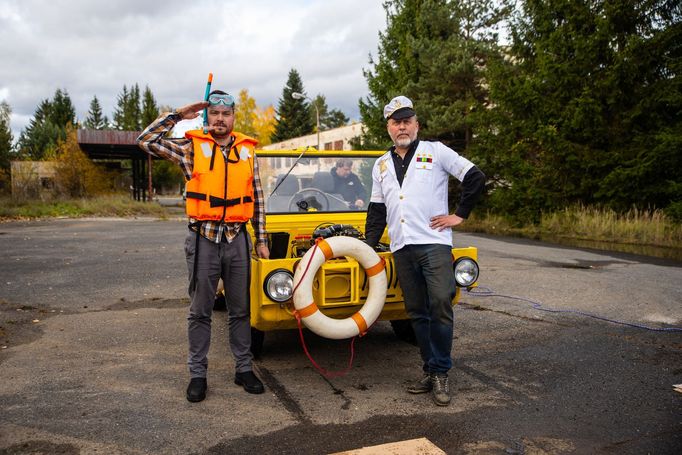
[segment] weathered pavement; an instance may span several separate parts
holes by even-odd
[[[233,365],[226,343],[226,314],[215,314],[208,397],[202,404],[189,404],[183,396],[186,385],[186,270],[181,246],[186,227],[182,221],[90,219],[0,223],[0,348],[0,387],[0,453],[285,453],[328,453],[424,436],[448,453],[563,453],[674,454],[682,448],[682,395],[671,388],[682,381],[682,333],[649,331],[571,314],[557,314],[534,310],[528,302],[500,297],[465,296],[456,310],[455,365],[451,373],[452,406],[438,409],[426,395],[412,396],[402,390],[419,373],[416,348],[396,340],[387,323],[380,323],[355,343],[356,359],[349,375],[327,380],[315,372],[301,350],[297,332],[276,332],[267,334],[264,357],[256,365],[268,388],[262,396],[249,395],[232,383]],[[559,247],[534,242],[456,234],[457,244],[478,246],[482,271],[480,283],[501,294],[524,297],[553,308],[587,311],[609,318],[657,327],[682,326],[682,272],[681,263]],[[348,343],[323,340],[306,333],[311,352],[327,369],[344,369],[348,359]]]

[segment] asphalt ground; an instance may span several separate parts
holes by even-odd
[[[318,373],[303,353],[296,331],[267,333],[263,356],[254,366],[267,386],[265,395],[250,395],[232,383],[234,365],[227,344],[226,313],[216,313],[210,357],[208,398],[197,405],[186,401],[186,269],[182,247],[186,226],[181,220],[121,219],[60,220],[0,223],[0,454],[31,453],[181,454],[196,453],[322,454],[423,437],[451,454],[553,454],[574,453],[635,454],[678,454],[682,452],[682,394],[672,388],[682,382],[682,332],[654,331],[571,313],[554,313],[535,309],[529,301],[540,302],[547,308],[587,312],[606,318],[662,329],[682,326],[682,263],[656,259],[555,246],[531,241],[456,233],[456,244],[478,246],[482,274],[479,283],[499,296],[465,295],[457,308],[451,384],[453,400],[449,407],[435,407],[428,395],[408,395],[403,388],[420,374],[417,348],[396,339],[388,323],[377,323],[367,336],[356,340],[354,365],[347,375],[329,380]],[[309,349],[317,361],[332,371],[347,367],[350,342],[325,340],[306,332]]]

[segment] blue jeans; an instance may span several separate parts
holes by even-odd
[[[397,274],[403,293],[407,312],[410,317],[423,362],[423,371],[433,373],[447,373],[452,366],[451,354],[453,337],[454,317],[452,302],[456,292],[456,284],[454,276],[451,249],[448,245],[436,244],[427,244],[423,245],[408,245],[393,253]]]

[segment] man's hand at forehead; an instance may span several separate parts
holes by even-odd
[[[192,103],[179,108],[175,109],[175,113],[180,116],[184,120],[188,120],[196,118],[199,116],[201,111],[210,104],[206,101],[200,101],[198,102]]]

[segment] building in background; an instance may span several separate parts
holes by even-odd
[[[363,123],[357,122],[349,125],[319,132],[320,150],[351,150],[350,141],[362,135]],[[294,150],[305,146],[317,147],[318,136],[317,133],[307,135],[260,147],[264,150]]]

